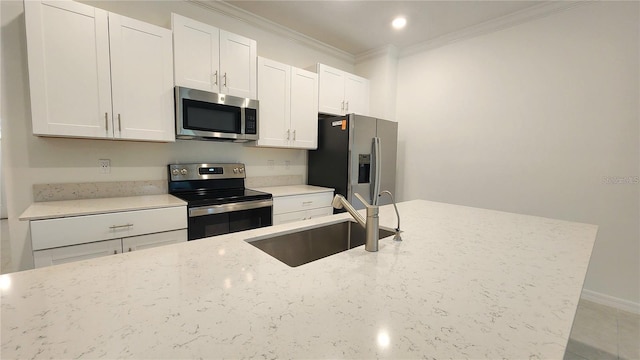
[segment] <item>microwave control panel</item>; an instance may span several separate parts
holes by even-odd
[[[245,113],[245,134],[257,134],[257,110],[253,108],[246,108],[244,109]]]

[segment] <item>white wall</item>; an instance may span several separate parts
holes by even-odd
[[[4,1],[0,2],[2,27],[1,77],[2,161],[6,190],[6,201],[9,219],[10,241],[4,236],[2,249],[10,249],[12,261],[2,263],[2,272],[27,269],[33,267],[27,222],[21,222],[16,219],[32,202],[32,184],[43,183],[144,180],[166,179],[166,165],[173,162],[228,161],[246,162],[248,176],[289,175],[301,175],[306,178],[306,151],[298,150],[253,148],[231,143],[184,141],[167,144],[137,142],[33,137],[31,126],[23,1]],[[310,67],[319,61],[350,71],[354,65],[342,58],[284,37],[215,11],[181,1],[101,1],[87,3],[127,16],[170,28],[170,13],[175,12],[257,40],[259,55],[301,67]],[[98,174],[97,161],[105,158],[111,160],[111,174]],[[268,167],[267,160],[275,160],[275,167]],[[291,164],[285,167],[286,160]]]
[[[600,226],[585,285],[586,289],[632,303],[640,304],[639,166],[639,115],[640,111],[639,72],[639,2],[596,2],[506,29],[400,59],[398,73],[397,116],[399,124],[399,189],[401,199],[419,198],[596,224]],[[623,177],[631,183],[611,184],[604,180],[611,176]]]
[[[356,59],[356,63],[354,71],[358,75],[369,79],[370,83],[370,115],[374,117],[390,120],[396,120],[396,99],[398,56],[398,50],[391,45],[383,49],[379,49],[371,54]]]

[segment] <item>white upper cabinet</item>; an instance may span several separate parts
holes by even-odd
[[[113,104],[115,137],[121,139],[174,141],[175,137],[173,108],[172,47],[170,30],[159,27],[122,16],[110,13],[109,20]]]
[[[324,113],[338,115],[343,115],[349,113],[354,113],[362,115],[368,115],[369,111],[369,80],[347,72],[327,66],[323,64],[318,64],[317,69],[319,80],[319,112]]]
[[[102,138],[113,136],[113,127],[109,126],[112,118],[108,25],[108,12],[71,1],[66,2],[54,1],[48,2],[24,1],[25,15],[33,133],[37,135],[52,135]]]
[[[176,14],[172,14],[172,21],[174,48],[174,75],[175,85],[201,90],[255,99],[257,90],[256,85],[256,70],[257,44],[255,40],[240,36],[217,28]]]
[[[260,57],[258,59],[258,89],[259,111],[259,139],[255,144],[259,146],[284,147],[288,147],[290,135],[290,117],[291,113],[290,109],[291,97],[291,66]]]
[[[171,34],[168,30],[72,1],[24,1],[33,130],[34,135],[161,141],[174,141],[171,72],[172,67],[171,46]]]
[[[260,102],[259,113],[259,134],[260,138],[255,144],[256,146],[313,149],[317,148],[317,116],[318,112],[317,97],[317,74],[271,60],[258,57],[258,98]]]
[[[221,85],[221,92],[227,94],[247,98],[256,99],[256,71],[257,49],[256,41],[234,34],[220,30],[220,61]]]
[[[316,73],[311,72],[298,68],[292,67],[291,76],[291,129],[293,129],[291,147],[307,149],[317,149],[318,118],[318,77]]]
[[[172,14],[172,21],[174,54],[174,75],[175,85],[189,88],[219,93],[219,29],[176,14]]]

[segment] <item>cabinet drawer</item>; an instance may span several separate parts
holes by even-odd
[[[333,197],[333,192],[322,192],[322,193],[277,197],[273,198],[273,214],[279,214],[310,209],[315,209],[325,207],[330,207]]]
[[[33,250],[39,250],[99,241],[174,230],[187,228],[187,214],[185,206],[165,208],[131,211],[55,219],[31,221],[31,235]]]
[[[273,224],[276,225],[305,220],[333,214],[333,207],[322,207],[324,208],[313,209],[301,211],[292,212],[280,214],[275,214],[273,217]]]

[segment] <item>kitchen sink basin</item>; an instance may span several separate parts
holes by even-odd
[[[347,220],[342,222],[306,229],[291,233],[251,239],[246,240],[247,242],[291,267],[295,267],[332,255],[364,244],[366,239],[365,229],[355,222]],[[394,232],[379,228],[379,239],[394,235]]]

